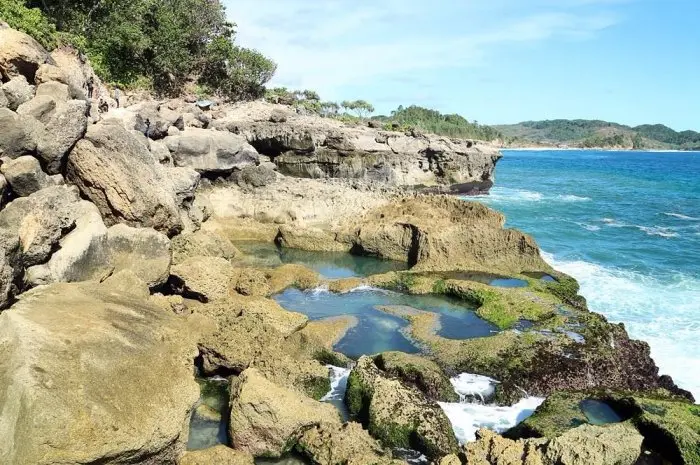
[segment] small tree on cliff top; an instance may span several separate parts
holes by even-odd
[[[356,113],[359,118],[366,118],[375,111],[375,108],[368,102],[364,100],[357,100],[353,101],[343,101],[340,106],[345,109]]]

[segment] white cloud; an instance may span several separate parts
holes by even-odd
[[[243,45],[259,49],[278,62],[278,71],[273,84],[297,88],[313,88],[328,98],[340,98],[345,86],[368,84],[384,78],[395,79],[408,73],[480,65],[488,62],[488,57],[500,47],[562,39],[579,40],[589,38],[618,21],[610,6],[627,0],[437,0],[430,2],[410,0],[225,0],[230,18],[238,23],[238,41]]]

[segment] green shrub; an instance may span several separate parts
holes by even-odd
[[[6,22],[11,27],[29,34],[43,46],[51,51],[56,45],[56,28],[38,8],[27,8],[24,1],[20,0],[0,0],[0,19]]]

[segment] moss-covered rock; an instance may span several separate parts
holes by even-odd
[[[446,402],[459,402],[459,396],[455,391],[449,379],[436,363],[422,356],[400,352],[385,352],[375,357],[374,360],[377,367],[392,376],[396,377],[405,383],[416,387],[431,399]]]
[[[609,324],[603,317],[593,313],[570,310],[570,321],[576,321],[578,334],[583,341],[572,338],[567,331],[552,331],[536,326],[526,331],[505,331],[489,337],[464,340],[447,339],[437,335],[436,330],[439,326],[439,314],[405,307],[385,306],[378,309],[404,318],[410,322],[409,330],[411,337],[424,347],[432,359],[449,372],[466,372],[486,375],[501,381],[497,393],[497,401],[504,403],[511,403],[522,395],[521,388],[534,395],[546,396],[557,390],[615,389],[620,390],[649,390],[665,388],[681,395],[692,396],[676,387],[667,377],[660,377],[656,366],[651,358],[648,345],[644,342],[631,340],[622,325]]]
[[[635,465],[640,455],[643,438],[632,425],[625,423],[611,425],[601,426],[581,425],[551,439],[531,439],[514,441],[500,436],[490,431],[482,429],[477,434],[477,441],[466,445],[466,461],[471,465],[629,465]]]
[[[359,423],[351,422],[342,425],[338,424],[328,424],[324,423],[304,431],[297,441],[295,448],[297,452],[307,457],[315,463],[333,465],[343,465],[353,463],[357,464],[392,465],[400,465],[405,462],[392,460],[390,451],[385,449],[363,429]]]
[[[457,451],[457,442],[448,419],[440,407],[434,402],[429,400],[417,389],[403,384],[397,379],[391,379],[376,366],[370,357],[361,357],[349,376],[345,400],[351,414],[367,426],[370,433],[388,447],[409,448],[421,451],[431,458],[437,458]]]
[[[229,435],[235,448],[251,453],[255,456],[278,457],[291,449],[297,441],[295,435],[307,428],[323,423],[334,425],[340,425],[339,412],[330,404],[322,403],[272,382],[255,368],[249,368],[233,381],[231,389],[231,412],[229,426]]]
[[[581,408],[581,402],[585,399],[596,399],[609,405],[621,418],[634,425],[645,438],[645,446],[659,453],[674,464],[700,464],[700,407],[682,398],[672,396],[663,390],[659,390],[653,393],[631,393],[608,391],[568,392],[557,392],[548,397],[532,416],[503,435],[513,438],[544,437],[555,438],[580,425],[588,423],[588,419]]]

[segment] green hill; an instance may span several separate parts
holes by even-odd
[[[686,131],[678,132],[666,126],[660,124],[652,125],[642,125],[634,127],[598,120],[565,120],[528,121],[512,125],[499,125],[493,127],[503,134],[510,145],[514,146],[531,144],[536,145],[580,147],[585,148],[599,147],[614,148],[659,149],[700,150],[700,133],[693,131]]]

